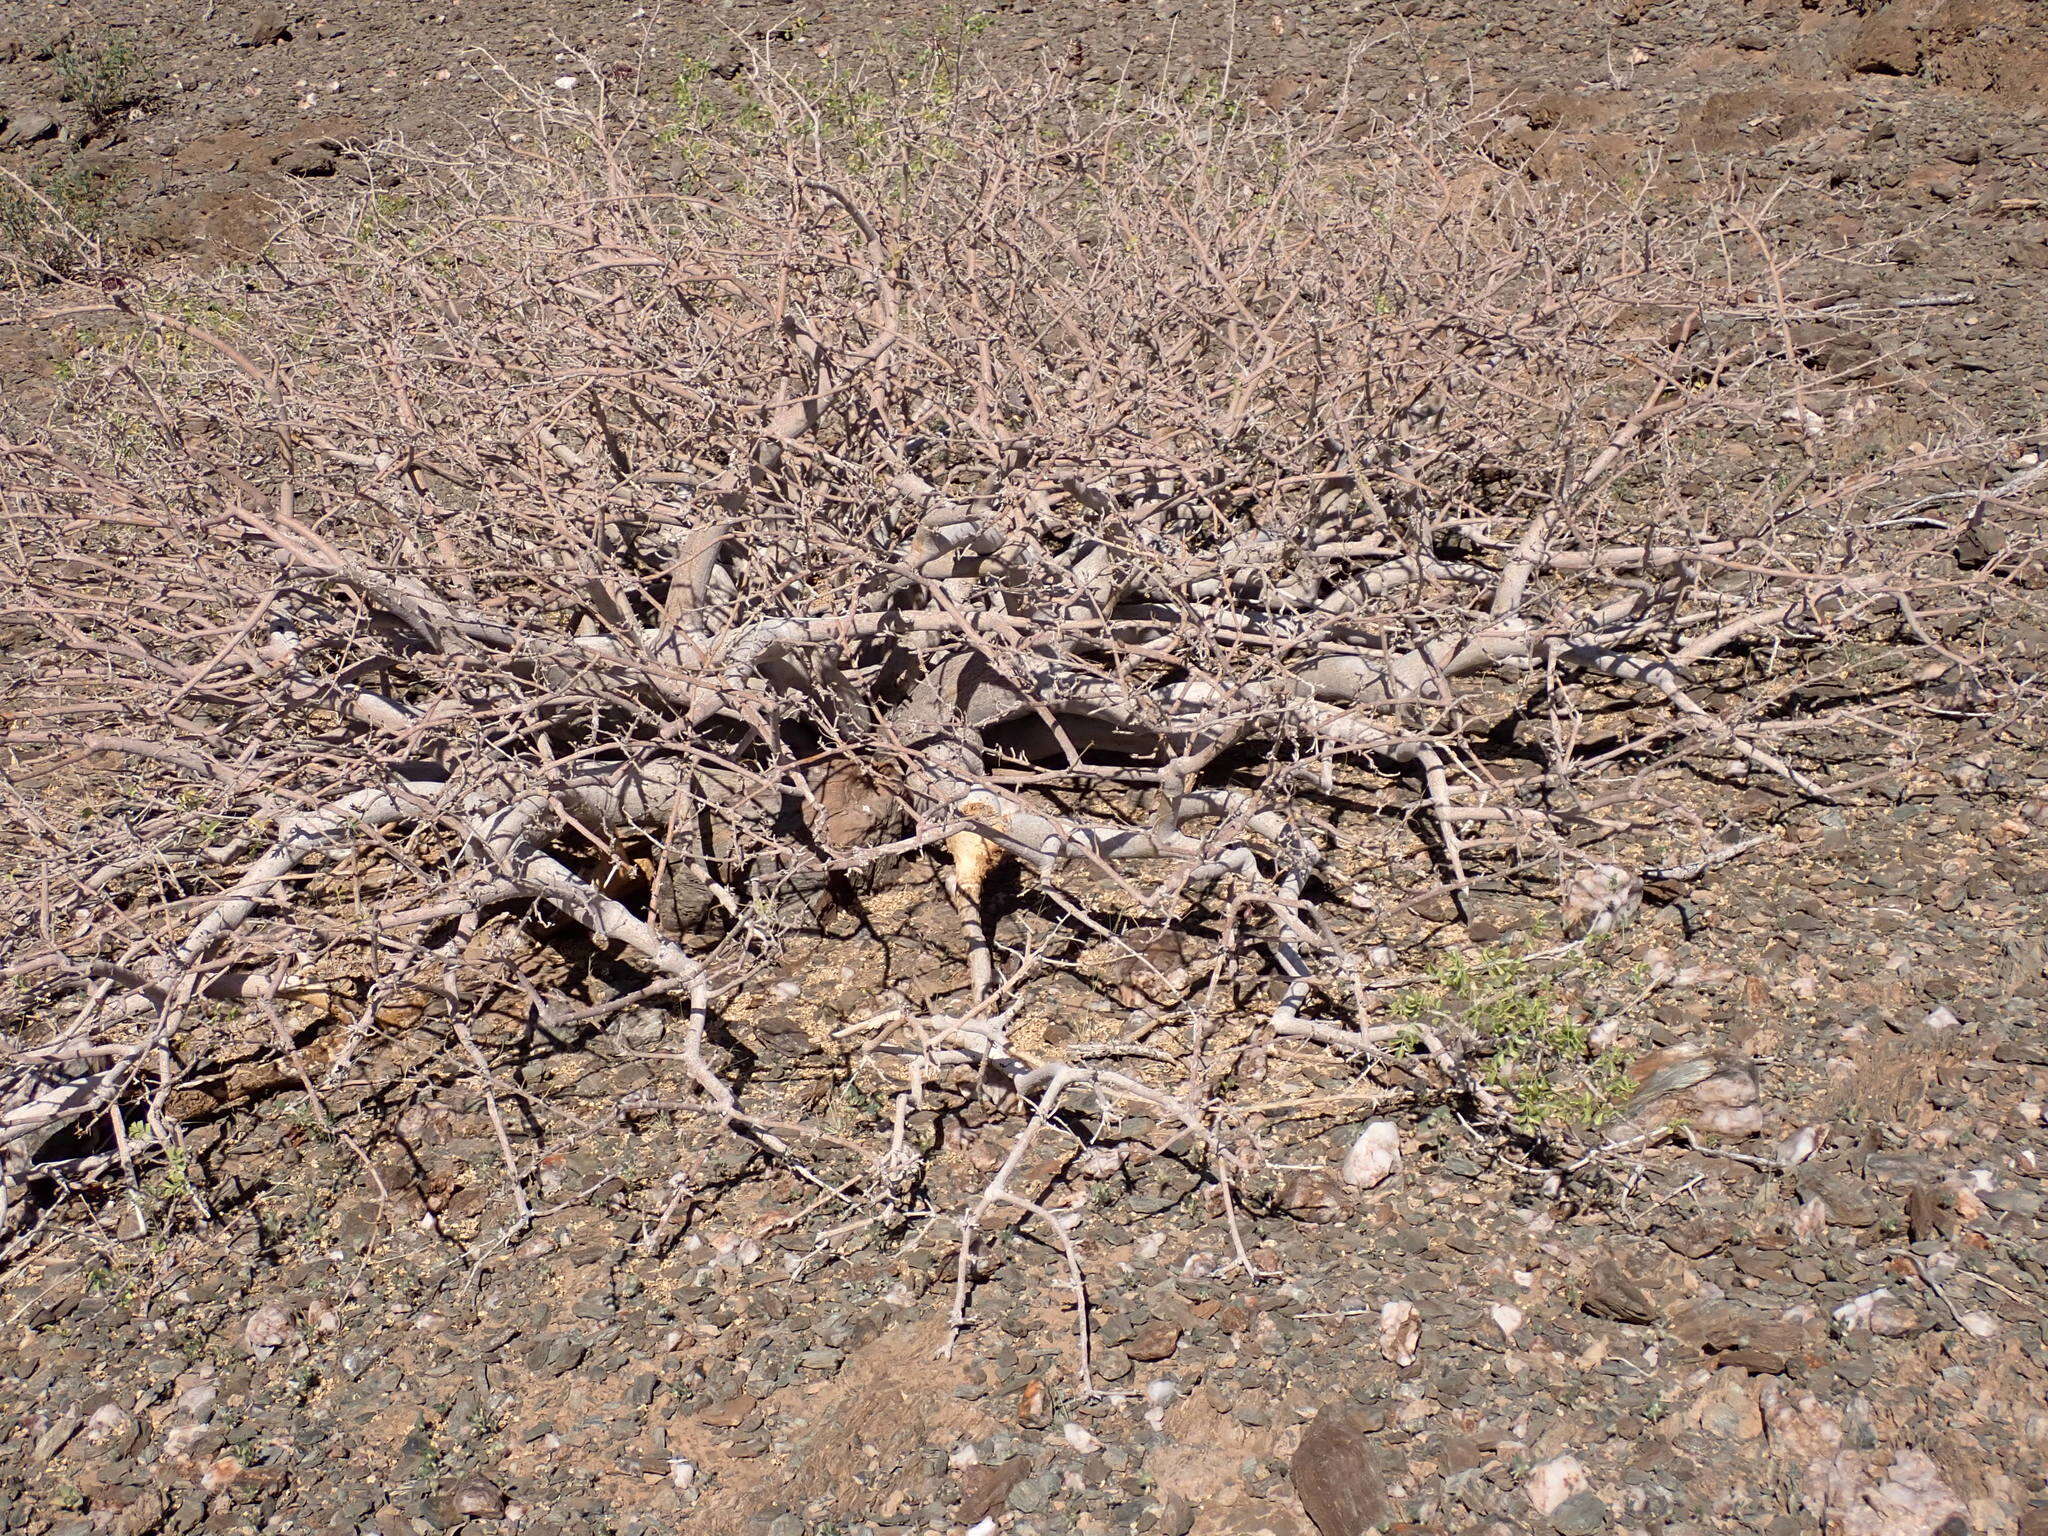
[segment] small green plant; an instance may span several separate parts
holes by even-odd
[[[188,1198],[194,1193],[188,1155],[181,1146],[164,1147],[164,1167],[159,1176],[148,1185],[148,1193],[165,1204]]]
[[[1418,1039],[1422,1028],[1456,1030],[1476,1038],[1489,1050],[1480,1080],[1512,1101],[1516,1123],[1531,1131],[1547,1125],[1586,1126],[1603,1118],[1617,1101],[1625,1081],[1619,1052],[1595,1050],[1591,1024],[1559,998],[1554,979],[1536,969],[1526,957],[1498,949],[1446,955],[1432,968],[1427,981],[1398,995],[1389,1008],[1395,1017],[1413,1021]]]
[[[687,56],[680,61],[673,88],[674,120],[662,130],[660,137],[667,143],[682,133],[698,131],[708,126],[715,113],[715,105],[708,97],[705,86],[713,71],[709,61]]]
[[[62,97],[80,107],[90,132],[100,131],[116,118],[142,103],[145,97],[145,80],[138,51],[126,40],[117,38],[93,45],[68,45],[53,57]]]

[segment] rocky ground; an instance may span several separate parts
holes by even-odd
[[[661,1014],[623,1011],[573,1038],[533,1040],[512,1077],[478,1075],[388,1017],[337,1088],[313,1048],[279,1060],[265,1020],[249,1021],[245,1059],[182,1100],[189,1142],[122,1199],[57,1206],[0,1285],[1,1528],[38,1535],[144,1531],[930,1533],[1754,1532],[1897,1536],[2048,1532],[2042,1107],[2048,1088],[2048,767],[2037,730],[1934,718],[1869,802],[1828,809],[1760,794],[1738,811],[1773,842],[1654,900],[1592,953],[1558,954],[1550,906],[1501,894],[1390,936],[1389,985],[1424,1017],[1479,1015],[1531,994],[1629,1068],[1606,1133],[1527,1143],[1428,1092],[1328,1069],[1245,1110],[1267,1159],[1229,1204],[1170,1125],[1099,1118],[1036,1150],[1026,1183],[1073,1209],[1087,1326],[1062,1249],[1040,1221],[998,1227],[976,1264],[969,1325],[947,1354],[958,1212],[1011,1150],[1019,1122],[1003,1105],[935,1093],[907,1129],[928,1170],[895,1204],[858,1204],[664,1106],[689,1096]],[[1467,95],[1539,182],[1740,178],[1777,187],[1781,233],[1836,242],[1844,309],[1803,340],[1855,359],[1858,304],[1907,305],[1912,340],[1886,362],[1902,413],[1931,401],[1994,432],[2048,440],[2048,35],[2029,0],[1864,5],[1357,3],[1246,8],[1051,4],[931,14],[867,1],[836,8],[351,4],[324,9],[23,1],[0,42],[0,176],[66,199],[111,263],[228,258],[258,245],[271,199],[379,174],[358,151],[388,135],[456,143],[512,86],[582,91],[658,82],[751,45],[848,55],[941,41],[1081,72],[1227,67],[1270,103],[1316,109],[1347,79],[1359,111],[1426,93]],[[731,1062],[842,1131],[875,1129],[876,1100],[838,1070],[824,1020],[942,999],[962,975],[947,904],[913,869],[863,938],[825,946],[745,1019]],[[0,331],[0,386],[33,393],[62,342],[23,322]],[[1071,1005],[1121,1012],[1157,980],[1112,977]],[[1472,979],[1444,959],[1477,938],[1519,958]],[[1693,1137],[1631,1143],[1625,1132],[1677,1118]],[[506,1149],[534,1169],[519,1191],[503,1176]]]
[[[271,202],[299,185],[348,184],[373,175],[356,149],[393,137],[459,143],[520,92],[666,91],[679,74],[728,71],[754,51],[788,64],[963,47],[1008,62],[1101,80],[1199,72],[1281,106],[1365,113],[1448,96],[1506,124],[1502,152],[1524,156],[1537,181],[1735,178],[1785,188],[1775,207],[1786,240],[1817,234],[1841,246],[1844,288],[1886,277],[1919,294],[1970,290],[1977,302],[1936,318],[1911,361],[1924,388],[1967,403],[1994,431],[2039,431],[2038,347],[2031,336],[2048,261],[2048,37],[2028,0],[1602,0],[1599,5],[1373,0],[1263,6],[1055,3],[933,8],[875,3],[812,7],[734,0],[713,7],[451,1],[443,7],[364,0],[310,9],[180,0],[142,12],[121,0],[25,0],[8,12],[0,45],[0,168],[36,187],[128,261],[159,252],[221,259],[259,244]],[[32,377],[49,339],[11,326],[0,338],[0,377]],[[0,202],[0,238],[34,220],[17,182]]]
[[[1783,858],[1742,868],[1621,934],[1607,956],[1646,998],[1611,1015],[1638,1062],[1699,1102],[1762,1111],[1757,1133],[1604,1156],[1564,1180],[1457,1117],[1347,1082],[1262,1112],[1273,1173],[1237,1214],[1247,1273],[1213,1191],[1157,1125],[1105,1125],[1078,1169],[1055,1147],[1031,1179],[1078,1192],[1095,1392],[1085,1391],[1062,1255],[1027,1225],[1000,1237],[953,1358],[944,1359],[953,1247],[929,1212],[961,1209],[1011,1145],[1015,1120],[971,1103],[936,1106],[914,1133],[941,1146],[919,1199],[879,1219],[664,1116],[619,1107],[682,1090],[652,1020],[636,1018],[522,1074],[551,1121],[529,1226],[516,1225],[476,1084],[418,1085],[397,1062],[316,1110],[294,1083],[242,1084],[257,1099],[193,1118],[195,1169],[155,1173],[131,1204],[65,1213],[8,1281],[9,1528],[30,1531],[434,1530],[836,1532],[1305,1532],[1320,1511],[1327,1530],[2008,1532],[2032,1528],[2044,1438],[2042,1149],[2042,784],[1982,785],[1931,788],[1885,811],[1794,826]],[[1370,1190],[1331,1177],[1375,1106],[1396,1120],[1401,1166]],[[849,1092],[833,1122],[852,1129],[864,1113]],[[409,1095],[380,1121],[379,1091]]]

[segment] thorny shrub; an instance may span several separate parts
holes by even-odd
[[[1488,882],[1556,880],[1598,855],[1680,883],[1742,846],[1729,788],[1782,804],[1878,793],[1924,724],[1966,716],[1999,731],[2038,701],[2037,681],[1996,639],[2034,594],[2039,548],[2013,533],[2032,472],[1999,483],[2005,449],[1959,425],[1892,431],[1868,381],[1912,310],[1829,295],[1828,273],[1772,243],[1768,201],[1533,187],[1453,105],[1401,120],[1275,115],[1212,96],[996,76],[945,63],[912,80],[691,75],[675,101],[528,102],[470,151],[389,153],[398,192],[322,193],[290,208],[261,262],[29,295],[41,324],[77,327],[77,358],[46,414],[7,423],[4,539],[11,814],[7,1216],[180,1144],[176,1099],[244,1019],[311,1098],[340,1094],[375,1043],[403,1032],[482,1085],[535,1040],[641,1008],[676,1019],[673,1081],[642,1109],[705,1115],[854,1200],[901,1210],[919,1171],[910,1113],[947,1092],[1019,1111],[1012,1155],[954,1225],[964,1303],[976,1233],[1002,1203],[1070,1238],[1082,1201],[1015,1187],[1030,1148],[1141,1112],[1197,1150],[1227,1209],[1262,1167],[1244,1085],[1318,1063],[1446,1093],[1506,1125],[1529,1090],[1465,1065],[1454,1022],[1388,1011],[1395,922]],[[971,958],[950,998],[819,1020],[865,1113],[835,1120],[730,1067],[745,1006],[849,906],[934,858],[950,882]],[[1129,1036],[1025,1046],[1083,946],[1109,947],[1145,968],[1143,1025]],[[1832,375],[1801,329],[1817,312],[1863,327],[1873,351]],[[496,1131],[520,1214],[539,1143],[501,1118]],[[1214,941],[1155,964],[1161,926]],[[569,958],[549,972],[507,958],[539,944]],[[1033,891],[1035,926],[1004,925],[1018,890]]]

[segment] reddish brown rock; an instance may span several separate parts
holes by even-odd
[[[956,1515],[959,1524],[969,1526],[976,1524],[1002,1506],[1011,1490],[1029,1471],[1027,1458],[1019,1456],[995,1465],[979,1465],[963,1468],[959,1474],[961,1496]]]
[[[1392,1520],[1392,1510],[1366,1434],[1350,1404],[1332,1404],[1323,1408],[1304,1433],[1290,1467],[1296,1495],[1321,1536],[1359,1536],[1376,1527],[1384,1527]]]
[[[1590,1315],[1628,1324],[1648,1324],[1656,1320],[1658,1310],[1640,1286],[1610,1259],[1603,1260],[1594,1267],[1580,1301],[1581,1309]]]
[[[1919,70],[1922,60],[1922,49],[1919,41],[1910,29],[1891,19],[1874,16],[1849,35],[1838,56],[1840,63],[1853,74],[1911,75]]]
[[[699,1422],[710,1428],[735,1428],[744,1422],[759,1406],[753,1398],[742,1395],[715,1404],[699,1416]]]
[[[1166,1320],[1154,1320],[1140,1328],[1124,1346],[1124,1351],[1132,1360],[1149,1363],[1165,1360],[1173,1354],[1180,1342],[1181,1330]]]

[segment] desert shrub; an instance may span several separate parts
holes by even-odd
[[[147,77],[139,49],[122,37],[107,37],[65,44],[52,56],[62,98],[76,105],[85,118],[88,131],[97,132],[145,100]]]
[[[960,1255],[1034,1138],[1078,1136],[1125,1108],[1181,1125],[1225,1190],[1257,1177],[1261,1151],[1233,1096],[1275,1061],[1373,1064],[1400,1050],[1483,1117],[1518,1107],[1387,1008],[1380,943],[1481,880],[1549,878],[1581,847],[1673,870],[1714,860],[1735,790],[1792,801],[1867,793],[1870,752],[1935,718],[2014,719],[2037,691],[1984,637],[2031,592],[2032,546],[1959,565],[1957,530],[1986,506],[2000,445],[1936,425],[1899,447],[1816,405],[1825,374],[1783,338],[1803,292],[1799,252],[1774,250],[1749,208],[1536,190],[1452,111],[1350,131],[1186,92],[1100,91],[949,66],[909,80],[691,77],[683,95],[583,112],[538,102],[466,153],[391,158],[406,194],[311,199],[290,213],[260,267],[179,275],[114,302],[51,417],[15,422],[5,525],[13,770],[40,807],[12,875],[15,1189],[47,1176],[59,1127],[67,1179],[118,1166],[77,1128],[124,1115],[176,1145],[170,1098],[238,1015],[347,1032],[346,1060],[400,1008],[453,1071],[486,1083],[535,1030],[651,1007],[677,1021],[665,1112],[698,1111],[859,1200],[899,1201],[918,1164],[906,1112],[948,1083],[997,1093],[1023,1114],[1016,1155],[961,1220]],[[733,1066],[753,995],[803,959],[836,912],[943,847],[971,960],[936,1004],[814,1019],[847,1089],[831,1114]],[[1134,1048],[1115,1038],[1028,1049],[1087,944],[1137,953],[1160,928],[1216,939]],[[1032,892],[1037,926],[1005,929],[990,873]],[[553,946],[552,970],[508,971],[514,944]]]

